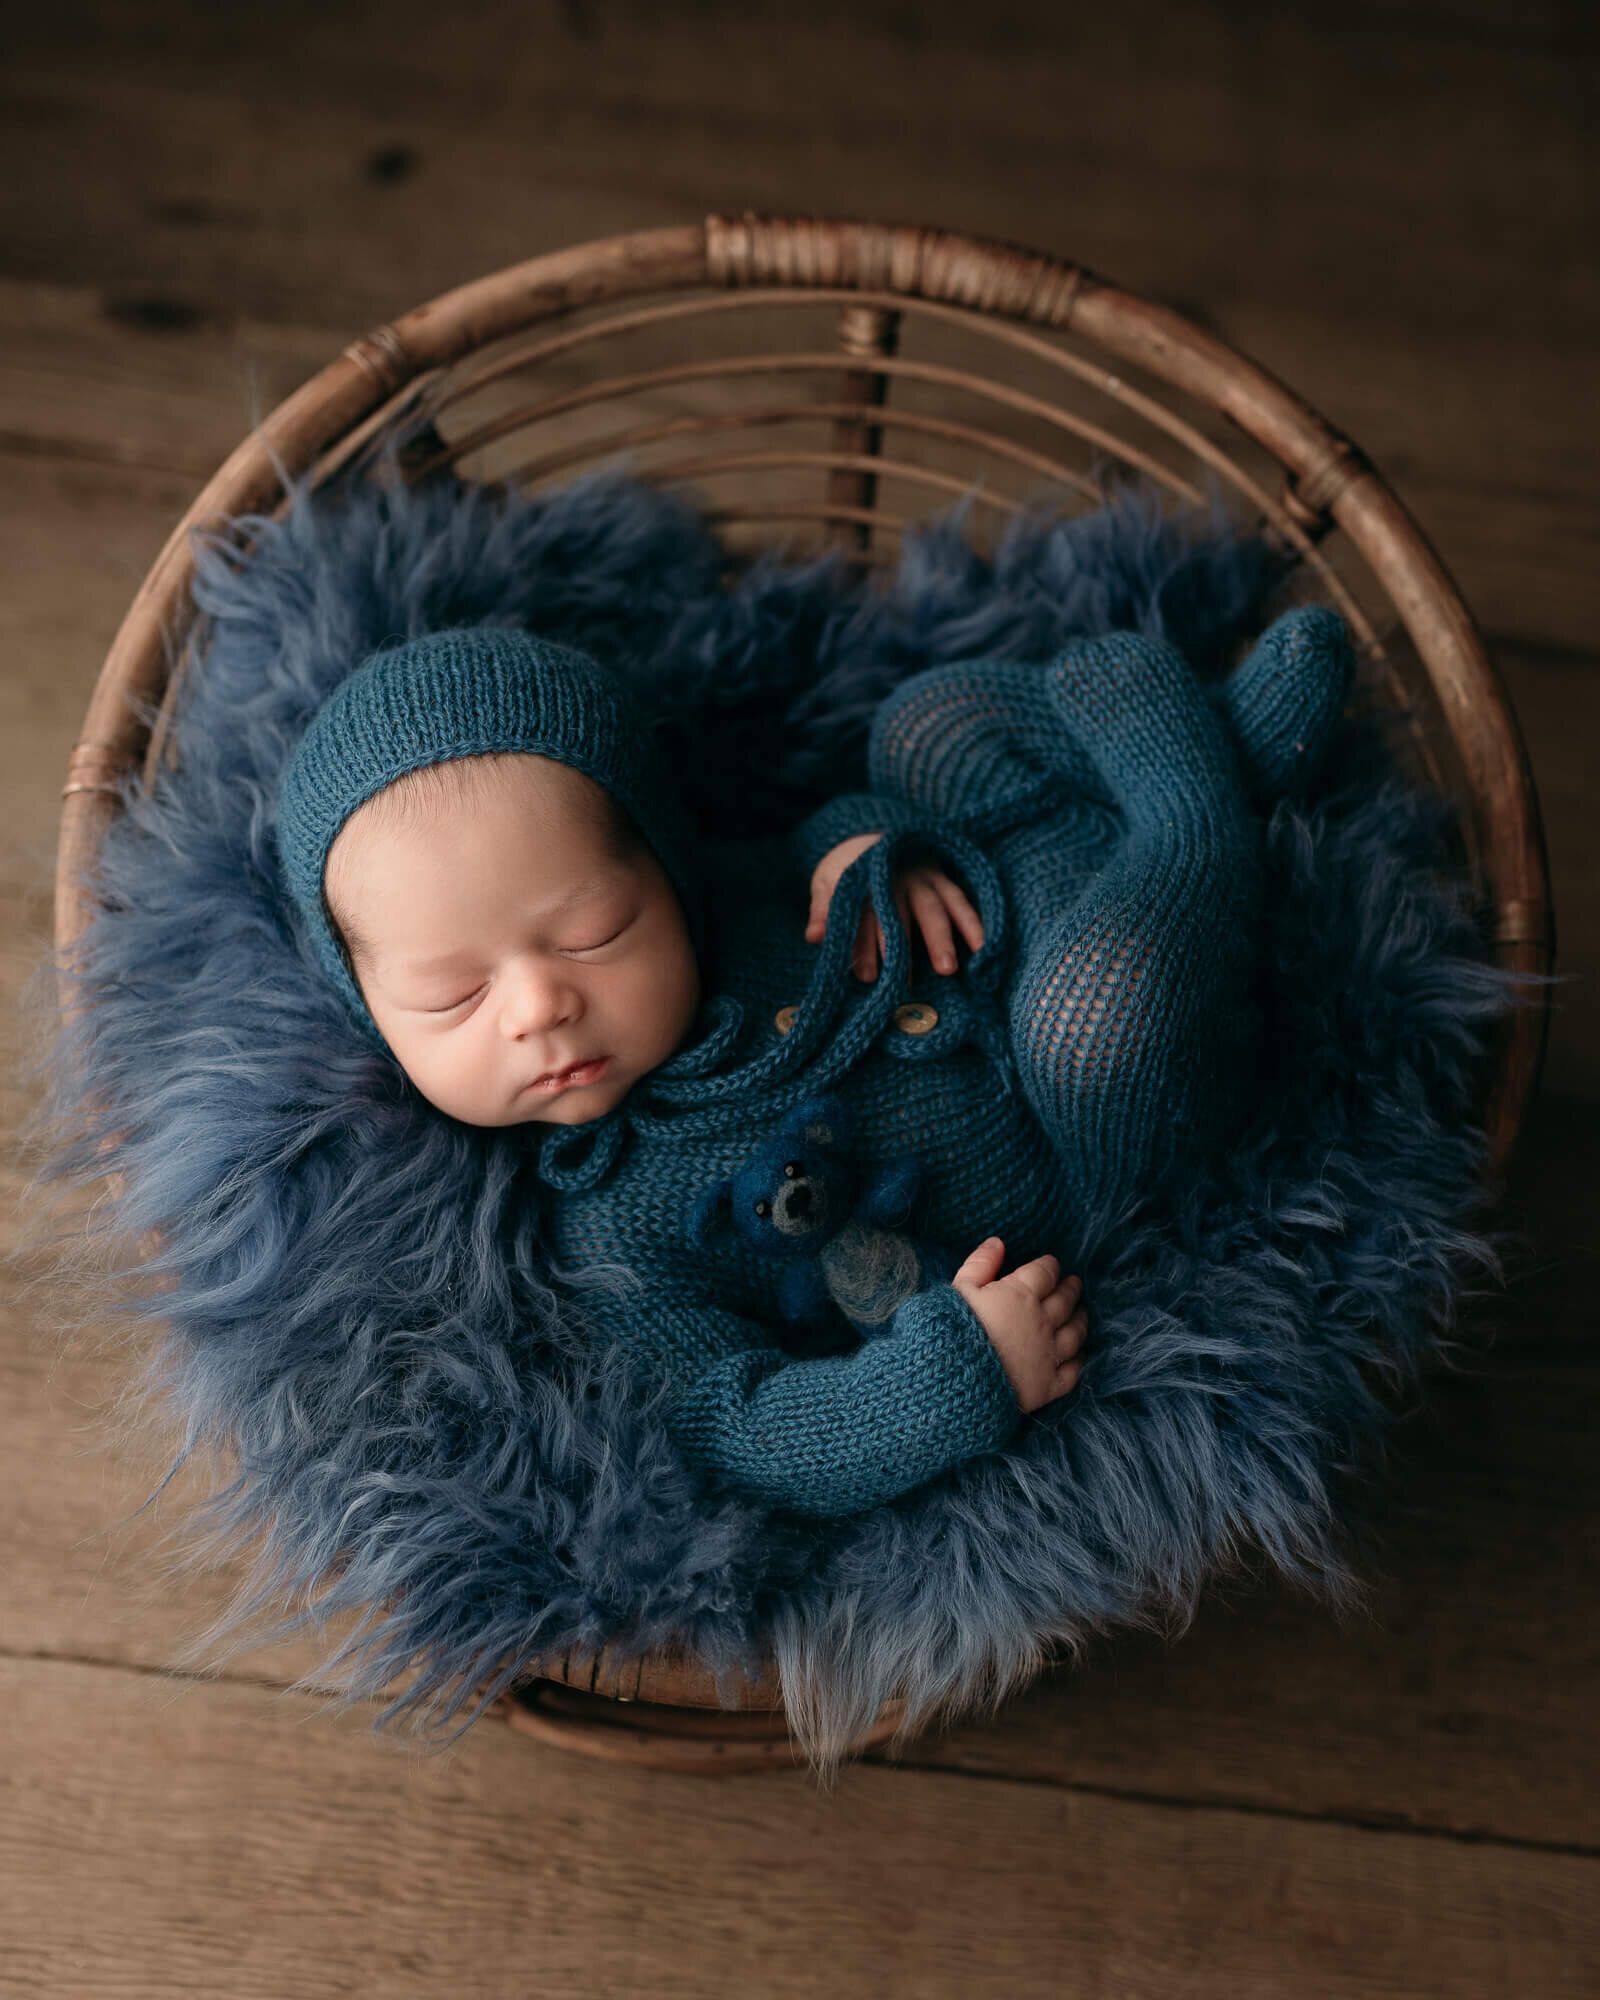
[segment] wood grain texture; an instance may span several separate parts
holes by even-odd
[[[1412,8],[1360,7],[1304,20],[1272,9],[1142,0],[1102,18],[1081,10],[925,8],[611,4],[589,11],[592,36],[574,30],[574,10],[530,11],[487,0],[442,19],[421,0],[330,10],[291,4],[249,23],[192,21],[183,10],[128,12],[103,0],[40,12],[11,38],[14,139],[61,187],[56,227],[15,193],[9,237],[41,267],[64,253],[98,252],[95,274],[150,278],[203,242],[223,279],[289,312],[287,286],[326,278],[346,296],[395,266],[378,253],[339,269],[331,245],[356,215],[408,259],[462,256],[458,279],[529,253],[484,242],[518,227],[517,203],[482,171],[491,160],[522,167],[534,210],[558,187],[624,190],[694,207],[789,209],[802,185],[815,212],[851,212],[870,188],[870,212],[978,229],[1025,200],[1028,225],[1012,235],[1072,255],[1052,231],[1070,214],[1126,255],[1097,261],[1132,286],[1219,305],[1260,291],[1251,274],[1270,265],[1278,292],[1361,312],[1369,324],[1426,323],[1439,332],[1516,324],[1525,314],[1514,285],[1482,283],[1484,272],[1532,271],[1577,352],[1600,304],[1593,269],[1569,254],[1586,197],[1584,56],[1593,52],[1576,10],[1484,22],[1475,32]],[[125,161],[116,124],[146,91],[170,92],[190,116],[162,120],[136,174],[84,178],[85,156]],[[457,199],[453,244],[406,235],[408,204],[429,181],[494,199]],[[250,105],[217,144],[206,103]],[[420,299],[448,283],[407,283],[401,296]],[[601,232],[561,228],[554,242]]]
[[[1055,1996],[1067,1991],[1164,2000],[1176,1991],[1370,2000],[1422,1991],[1584,1996],[1600,1973],[1599,1860],[1196,1807],[1178,1809],[968,1778],[858,1767],[822,1796],[801,1775],[708,1781],[594,1766],[504,1732],[479,1732],[445,1756],[422,1761],[371,1745],[358,1723],[312,1722],[303,1702],[233,1685],[182,1687],[111,1670],[0,1660],[0,1767],[7,1772],[0,1828],[0,1933],[8,1941],[7,1990],[16,2000],[226,1994],[233,2000],[370,1995],[714,1995]]]
[[[298,45],[327,52],[327,68],[275,59],[291,26],[278,15],[234,41],[90,6],[31,24],[0,87],[0,279],[57,283],[100,299],[115,326],[156,344],[255,339],[261,326],[328,325],[340,338],[472,277],[568,242],[743,206],[899,216],[1021,237],[1186,310],[1282,374],[1364,448],[1418,512],[1489,628],[1550,644],[1590,644],[1600,611],[1593,565],[1568,559],[1597,523],[1581,429],[1600,292],[1578,245],[1593,222],[1576,28],[1565,20],[1456,33],[1378,9],[1353,22],[1293,25],[1263,10],[1141,6],[1143,33],[1086,19],[977,34],[950,9],[915,36],[892,9],[854,26],[855,61],[839,68],[834,27],[722,8],[604,10],[603,53],[555,17],[477,9],[479,32],[508,42],[492,85],[471,31],[445,36],[413,0],[371,42],[349,24],[293,10]],[[950,69],[961,47],[958,108],[927,82]],[[43,177],[54,192],[45,208],[27,194]],[[1022,225],[998,190],[1026,203]]]

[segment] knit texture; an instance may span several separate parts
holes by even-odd
[[[58,1041],[48,1107],[71,1122],[52,1148],[56,1175],[116,1192],[66,1216],[147,1342],[128,1400],[182,1464],[216,1463],[212,1494],[169,1552],[199,1566],[236,1565],[237,1595],[184,1657],[213,1666],[245,1646],[319,1633],[326,1643],[307,1680],[439,1740],[538,1658],[613,1642],[623,1655],[673,1642],[720,1670],[773,1649],[802,1740],[826,1759],[893,1693],[910,1718],[993,1702],[1051,1648],[1128,1621],[1181,1625],[1207,1578],[1253,1549],[1288,1576],[1337,1596],[1352,1584],[1344,1522],[1396,1401],[1440,1352],[1461,1296],[1486,1268],[1476,1111],[1507,984],[1487,965],[1440,810],[1397,781],[1380,736],[1343,724],[1309,795],[1280,801],[1266,823],[1258,997],[1267,1026],[1262,1101],[1218,1166],[1120,1226],[1087,1214],[1053,1248],[1085,1278],[1094,1326],[1076,1395],[903,1499],[830,1520],[767,1510],[699,1475],[674,1444],[635,1347],[596,1348],[574,1317],[582,1300],[639,1298],[621,1243],[578,1272],[552,1255],[540,1162],[514,1134],[476,1133],[436,1114],[367,1041],[310,956],[276,856],[274,812],[288,754],[353,664],[400,639],[486,623],[531,629],[604,660],[646,715],[720,867],[806,821],[814,848],[832,794],[870,794],[866,738],[888,695],[926,669],[969,660],[1048,664],[1076,639],[1127,629],[1172,642],[1209,685],[1233,660],[1278,575],[1264,546],[1215,517],[1169,520],[1139,495],[1075,519],[1023,516],[991,557],[968,547],[960,515],[912,534],[896,575],[869,589],[833,562],[730,568],[709,529],[682,503],[621,480],[541,496],[362,476],[248,521],[198,552],[207,646],[180,691],[175,760],[148,794],[132,779],[95,875],[104,906],[63,974],[79,1006]],[[941,1138],[956,1061],[914,1057],[915,1036],[877,1036],[868,1061],[917,1067],[930,1084],[896,1142],[925,1155]],[[780,957],[803,933],[804,905],[779,912],[756,899],[749,958],[776,1002],[801,1000]],[[1061,867],[1096,867],[1097,833],[1081,831]]]

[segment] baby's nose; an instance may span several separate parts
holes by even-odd
[[[572,1020],[581,1010],[580,998],[571,983],[545,971],[528,970],[508,975],[503,986],[501,1021],[503,1031],[510,1039],[518,1039],[531,1033],[542,1032]]]

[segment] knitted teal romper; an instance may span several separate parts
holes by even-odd
[[[907,1230],[946,1248],[951,1270],[989,1233],[1005,1239],[1006,1267],[1075,1241],[1227,1147],[1255,1102],[1253,975],[1260,945],[1263,807],[1309,778],[1342,707],[1352,666],[1347,637],[1334,614],[1307,609],[1278,620],[1219,690],[1205,690],[1171,646],[1127,633],[1074,644],[1047,666],[971,662],[928,669],[905,682],[875,712],[868,743],[869,792],[834,798],[787,837],[704,849],[706,1005],[688,1041],[605,1117],[572,1127],[528,1128],[548,1202],[544,1240],[596,1336],[628,1342],[661,1385],[668,1426],[688,1460],[758,1504],[804,1515],[833,1516],[884,1503],[1010,1441],[1021,1416],[1003,1369],[968,1301],[947,1282],[930,1283],[902,1303],[882,1335],[847,1353],[801,1358],[786,1350],[774,1308],[774,1266],[736,1234],[698,1245],[689,1231],[694,1205],[800,1106],[829,1091],[850,1106],[864,1166],[915,1156],[922,1184]],[[985,923],[985,944],[953,975],[917,970],[892,895],[895,869],[920,857],[962,880]],[[821,945],[803,939],[811,871],[836,842],[864,831],[885,834],[839,880]],[[863,902],[870,895],[888,950],[876,982],[855,981],[849,967]]]

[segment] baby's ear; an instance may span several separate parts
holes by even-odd
[[[725,1180],[705,1193],[696,1202],[690,1224],[690,1237],[695,1248],[705,1249],[720,1222],[731,1220],[732,1180]]]

